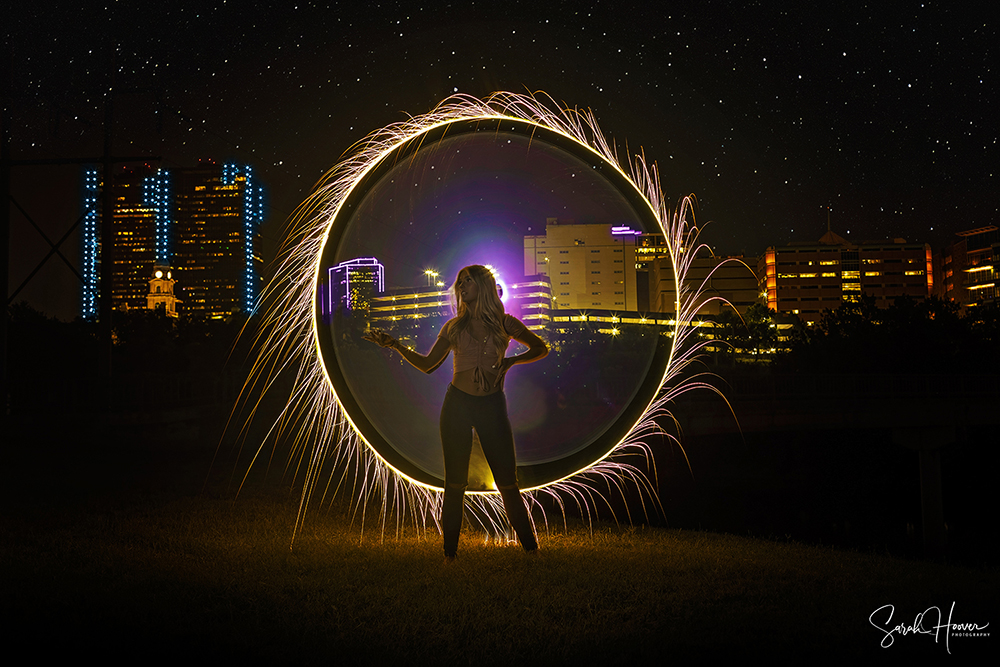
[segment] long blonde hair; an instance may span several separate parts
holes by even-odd
[[[453,345],[457,345],[458,334],[469,327],[473,318],[481,319],[497,347],[497,364],[503,360],[510,338],[503,326],[505,312],[503,304],[499,297],[496,281],[491,270],[481,265],[470,265],[460,270],[453,286],[454,297],[457,305],[457,315],[449,329],[448,336]],[[458,284],[464,271],[477,284],[478,294],[476,300],[470,303],[463,301]]]

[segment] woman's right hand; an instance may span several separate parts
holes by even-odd
[[[371,330],[363,336],[364,339],[377,344],[384,348],[393,348],[399,343],[396,339],[382,330],[377,328]]]

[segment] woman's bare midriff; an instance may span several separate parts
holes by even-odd
[[[454,373],[452,383],[459,390],[471,395],[478,396],[483,396],[492,394],[502,390],[502,386],[495,386],[497,375],[498,374],[484,370],[481,373],[485,386],[481,387],[475,380],[476,369],[471,369]]]

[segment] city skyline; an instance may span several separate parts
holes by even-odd
[[[105,90],[116,89],[114,153],[161,156],[167,168],[211,156],[254,164],[273,191],[265,248],[277,248],[280,224],[349,146],[377,128],[426,111],[454,92],[484,96],[496,90],[548,91],[558,103],[592,109],[624,160],[641,150],[658,168],[666,199],[693,193],[699,198],[706,239],[720,254],[760,253],[767,245],[814,241],[826,228],[828,209],[834,230],[853,241],[904,237],[940,248],[957,232],[993,223],[998,204],[986,194],[995,190],[996,132],[991,119],[996,93],[987,56],[996,32],[974,13],[926,3],[896,3],[883,7],[851,3],[809,12],[787,12],[773,5],[743,8],[706,3],[693,10],[649,3],[623,8],[595,3],[568,10],[557,4],[479,3],[460,12],[398,3],[375,8],[275,5],[250,11],[224,4],[178,2],[149,11],[121,5],[92,11],[35,3],[12,8],[7,28],[13,88],[8,110],[13,160],[52,159],[102,154]],[[75,217],[57,199],[76,200],[77,180],[55,167],[14,168],[14,197],[57,239]],[[14,211],[12,284],[17,285],[49,248]],[[67,268],[45,268],[24,294],[32,303],[52,303],[71,281]],[[61,187],[41,189],[38,179]]]
[[[952,260],[932,257],[930,245],[897,239],[880,243],[853,244],[832,231],[810,244],[770,246],[758,256],[714,256],[702,248],[689,269],[685,284],[711,297],[698,310],[698,315],[717,316],[731,307],[742,316],[754,303],[784,315],[797,315],[810,327],[819,322],[825,310],[836,310],[842,303],[871,296],[879,308],[888,308],[900,296],[919,300],[934,295],[956,296],[936,283],[961,284],[958,274],[939,265]],[[661,234],[639,232],[625,226],[597,222],[584,225],[548,217],[544,235],[525,234],[523,275],[494,273],[507,284],[542,279],[546,280],[550,310],[599,311],[646,314],[674,312],[677,296],[669,256],[663,252]],[[377,258],[353,258],[322,270],[332,278],[320,281],[320,304],[327,324],[334,313],[329,304],[350,300],[331,297],[334,271],[367,270],[359,265],[375,263],[379,268],[379,283],[394,286],[370,294],[378,300],[381,321],[450,313],[450,282],[438,281],[435,291],[429,276],[440,277],[433,262],[419,274],[413,271],[409,282],[384,268]],[[970,274],[981,301],[994,298],[992,252],[987,241],[967,268],[964,257],[953,269]],[[986,236],[996,238],[996,227],[985,228]],[[964,307],[964,298],[956,301]]]

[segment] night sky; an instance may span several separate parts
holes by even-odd
[[[856,242],[899,237],[940,247],[954,232],[996,223],[998,203],[995,47],[996,24],[956,3],[903,2],[804,7],[799,3],[483,3],[275,3],[267,8],[232,0],[225,2],[115,2],[102,9],[79,3],[33,2],[5,9],[5,43],[12,50],[12,93],[4,101],[11,122],[13,159],[97,156],[103,151],[104,92],[112,82],[117,91],[114,149],[120,155],[159,155],[165,167],[192,166],[199,157],[251,163],[270,191],[270,218],[263,231],[265,249],[275,247],[284,221],[317,180],[354,143],[381,126],[428,111],[453,92],[484,96],[496,90],[543,91],[564,104],[592,109],[623,155],[640,151],[658,164],[668,200],[695,192],[700,203],[699,223],[711,221],[704,238],[720,253],[760,253],[768,245],[815,240],[826,231],[828,206],[833,230]],[[79,215],[80,166],[59,168],[15,167],[11,194],[56,239]],[[53,260],[20,296],[50,314],[69,320],[79,312],[79,285],[59,260]],[[49,248],[16,211],[12,220],[12,291]],[[65,253],[78,262],[79,237],[69,238]]]

